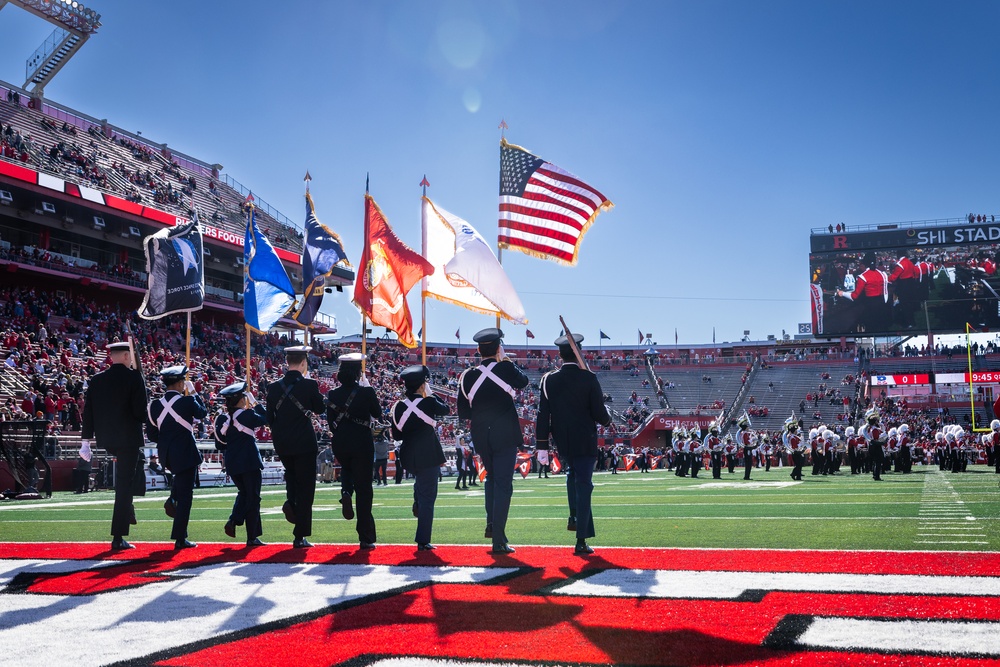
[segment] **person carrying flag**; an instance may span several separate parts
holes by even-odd
[[[392,434],[393,439],[402,441],[400,452],[404,467],[414,475],[414,487],[413,492],[417,518],[416,542],[418,551],[427,551],[435,548],[431,542],[432,527],[441,466],[445,461],[443,449],[435,429],[437,424],[436,418],[448,415],[451,411],[448,405],[432,393],[429,386],[430,372],[426,366],[414,365],[404,369],[399,376],[405,386],[405,397],[394,404],[391,412]]]
[[[340,386],[330,391],[327,398],[327,420],[331,433],[331,447],[342,468],[343,483],[341,499],[345,518],[350,519],[355,514],[352,508],[352,492],[356,497],[356,526],[361,550],[375,549],[376,543],[376,525],[372,514],[373,496],[372,464],[375,454],[372,421],[382,418],[382,410],[377,394],[364,376],[361,363],[367,357],[360,353],[341,354],[337,378]],[[410,473],[414,472],[404,461],[403,466]]]
[[[540,399],[536,422],[536,437],[539,451],[548,451],[552,438],[560,456],[567,466],[567,492],[570,514],[567,529],[576,532],[575,555],[587,555],[594,552],[585,540],[595,536],[592,509],[593,473],[597,462],[598,446],[596,423],[608,427],[612,421],[603,400],[603,391],[596,375],[578,365],[574,348],[568,336],[562,335],[554,341],[563,362],[561,369],[545,374],[540,383]],[[577,350],[584,337],[579,334],[572,334]]]
[[[246,525],[247,536],[246,543],[247,548],[265,545],[260,539],[262,528],[260,509],[263,462],[256,443],[255,430],[268,423],[264,407],[254,401],[245,382],[238,382],[221,389],[219,394],[225,401],[226,413],[218,415],[215,422],[214,436],[219,450],[223,452],[226,473],[232,479],[238,490],[231,514],[224,527],[225,533],[230,537],[236,537],[236,526]]]
[[[293,548],[307,548],[313,545],[306,539],[312,532],[312,509],[316,484],[316,465],[318,446],[311,416],[324,412],[325,404],[316,382],[308,377],[308,354],[313,348],[306,346],[293,346],[284,348],[287,369],[282,379],[267,386],[266,416],[271,428],[275,449],[285,470],[286,500],[282,507],[286,520],[295,525],[293,532]]]
[[[198,546],[187,539],[187,531],[193,500],[193,492],[199,467],[203,459],[198,449],[194,434],[194,420],[206,418],[207,408],[191,381],[187,379],[188,367],[182,364],[163,368],[160,374],[166,389],[164,396],[150,402],[148,407],[149,429],[149,439],[157,443],[159,458],[174,476],[171,492],[174,514],[171,535],[176,550]]]
[[[516,391],[527,386],[530,379],[506,356],[501,343],[503,332],[497,328],[488,328],[478,332],[472,339],[478,344],[481,364],[464,371],[459,380],[457,410],[459,418],[471,420],[471,436],[487,472],[485,483],[485,504],[487,523],[484,536],[492,540],[492,554],[507,554],[515,552],[509,545],[505,531],[513,489],[513,477],[518,448],[524,443],[514,399]]]

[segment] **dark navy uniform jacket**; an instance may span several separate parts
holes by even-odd
[[[434,426],[415,411],[411,411],[399,428],[400,424],[409,409],[405,401],[399,401],[393,406],[392,423],[393,439],[401,440],[400,457],[403,468],[410,471],[439,466],[445,462],[445,456]],[[422,397],[415,393],[406,395],[406,401],[412,401],[417,410],[432,421],[437,417],[448,415],[451,411],[448,405],[435,396]]]
[[[84,407],[81,437],[88,440],[96,437],[96,446],[107,450],[113,454],[124,451],[141,449],[145,443],[142,429],[147,417],[147,394],[142,375],[123,364],[114,364],[106,370],[97,374],[90,380]]]
[[[374,441],[370,424],[372,419],[378,420],[382,419],[382,410],[375,390],[371,387],[363,387],[354,383],[342,385],[329,392],[327,399],[329,407],[327,411],[328,426],[332,430],[331,447],[334,453],[370,450],[374,453]],[[346,412],[335,427],[334,423],[342,410],[347,406]],[[348,399],[356,387],[357,391],[348,406]]]
[[[187,396],[175,391],[168,391],[162,398],[151,401],[148,407],[149,429],[150,440],[157,442],[159,461],[175,473],[195,468],[204,461],[197,447],[193,431],[193,423],[195,419],[203,419],[207,414],[207,410],[200,396],[196,394]]]
[[[461,376],[457,404],[458,418],[471,420],[472,441],[477,445],[488,443],[494,447],[508,447],[515,448],[523,445],[523,438],[513,397],[508,390],[489,377],[481,380],[481,376],[488,372],[513,390],[522,389],[530,383],[528,377],[509,360],[501,361],[486,359],[479,366],[468,369]]]
[[[287,371],[282,380],[268,384],[266,414],[271,430],[276,453],[280,456],[292,456],[318,453],[318,446],[310,414],[322,414],[325,407],[323,397],[315,380],[305,378],[297,371]],[[295,397],[302,409],[297,406],[291,397]],[[286,397],[286,387],[290,395]]]
[[[572,362],[564,362],[562,367],[543,376],[540,386],[540,400],[536,424],[536,437],[539,449],[549,449],[548,439],[553,440],[558,451],[564,458],[581,457],[596,457],[598,453],[596,424],[610,425],[611,419],[603,400],[603,393],[596,375]]]
[[[232,416],[220,413],[215,422],[215,437],[219,451],[223,451],[226,471],[231,477],[263,468],[263,462],[257,446],[254,431],[267,423],[264,406],[258,405],[251,409],[237,409]]]

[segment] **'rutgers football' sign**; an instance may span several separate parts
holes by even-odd
[[[769,665],[924,665],[931,656],[952,665],[995,664],[1000,655],[1000,556],[994,554],[605,549],[588,558],[575,557],[569,548],[524,547],[511,556],[490,556],[484,547],[446,547],[416,554],[411,547],[381,546],[373,553],[336,545],[296,551],[280,544],[250,551],[216,544],[176,553],[161,545],[143,545],[131,552],[110,554],[97,545],[0,545],[0,643],[8,665],[329,665],[410,664],[419,665],[494,664]]]

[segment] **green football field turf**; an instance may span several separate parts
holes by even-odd
[[[703,471],[697,479],[675,477],[672,472],[595,474],[594,509],[597,537],[590,541],[593,546],[723,548],[857,549],[995,551],[1000,547],[1000,476],[985,466],[971,466],[966,473],[954,474],[917,466],[912,474],[886,474],[882,483],[861,475],[810,476],[807,467],[803,483],[792,483],[787,468],[754,471],[752,482],[742,481],[742,468],[716,481]],[[0,542],[58,541],[75,542],[108,541],[113,493],[104,490],[84,495],[57,493],[48,501],[0,501]],[[575,536],[566,530],[567,513],[564,476],[559,475],[544,479],[517,476],[507,533],[512,545],[573,545]],[[432,541],[441,544],[489,544],[482,534],[485,523],[482,486],[466,491],[454,490],[454,476],[440,482]],[[411,512],[412,481],[376,488],[374,513],[380,543],[413,543],[416,521]],[[233,541],[222,532],[235,494],[235,487],[197,489],[189,531],[192,541],[240,543],[246,537],[241,528]],[[353,522],[342,518],[338,485],[318,484],[312,538],[313,543],[352,543],[358,541]],[[160,491],[135,500],[138,525],[132,527],[129,541],[168,542],[171,522],[162,509],[165,492]],[[283,487],[267,486],[263,492],[264,542],[291,542],[291,527],[282,516]]]

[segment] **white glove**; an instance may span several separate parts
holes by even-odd
[[[258,404],[258,402],[254,395],[248,392],[245,395],[247,402],[248,407],[252,408]]]
[[[369,381],[366,375],[362,374],[358,382],[359,386],[364,387],[369,387],[371,386]]]
[[[92,456],[92,452],[91,445],[89,440],[81,440],[81,444],[79,452],[79,457],[90,463]]]
[[[186,380],[184,384],[186,393],[189,395],[196,393],[194,383],[190,380]]]

